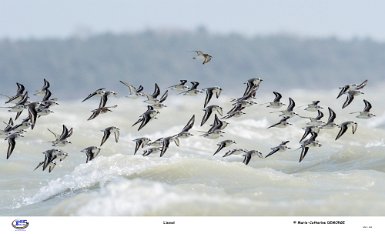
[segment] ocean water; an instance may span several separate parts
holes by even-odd
[[[207,139],[201,136],[213,121],[213,117],[201,128],[200,123],[203,113],[204,94],[193,97],[177,95],[171,91],[165,103],[168,107],[162,109],[158,117],[138,132],[136,126],[131,126],[146,109],[143,99],[126,98],[124,93],[109,100],[107,105],[119,105],[113,112],[103,114],[91,121],[87,121],[92,109],[98,106],[97,98],[85,102],[77,101],[59,101],[60,105],[52,108],[53,114],[39,118],[33,131],[29,130],[23,138],[17,139],[17,145],[9,160],[6,159],[7,141],[0,144],[0,151],[3,155],[0,161],[0,215],[10,216],[17,215],[55,215],[162,216],[236,216],[251,215],[256,216],[339,215],[385,215],[385,115],[383,86],[370,87],[370,82],[363,96],[357,96],[353,103],[345,109],[340,109],[345,97],[335,99],[339,89],[316,91],[296,90],[282,91],[282,101],[288,104],[288,96],[296,101],[296,112],[306,116],[316,116],[315,112],[304,111],[304,106],[314,100],[320,100],[325,113],[324,122],[328,116],[327,109],[329,105],[337,114],[337,124],[350,119],[358,122],[358,130],[354,135],[349,131],[338,140],[334,141],[339,129],[321,130],[318,139],[323,147],[310,149],[304,160],[299,164],[299,142],[307,120],[295,117],[288,121],[294,125],[284,128],[266,128],[280,119],[277,113],[261,104],[272,100],[274,96],[270,90],[264,90],[263,83],[255,99],[259,104],[246,108],[246,115],[228,120],[230,124],[225,130],[224,136],[218,139]],[[195,125],[191,131],[195,136],[180,140],[180,147],[172,143],[164,156],[160,158],[158,153],[143,158],[141,149],[134,156],[135,138],[145,136],[154,140],[160,137],[170,136],[179,132],[194,113],[196,117]],[[52,148],[53,135],[46,128],[60,133],[63,124],[74,128],[74,134],[69,140],[73,143],[59,148],[70,154],[50,172],[33,169],[45,156],[41,153]],[[289,140],[290,150],[277,153],[268,158],[253,157],[248,165],[242,164],[242,155],[234,155],[225,158],[221,157],[228,149],[239,148],[259,150],[265,155],[283,140]],[[120,127],[120,139],[117,144],[111,136],[103,146],[99,156],[87,164],[85,155],[81,150],[92,145],[99,146],[103,134],[101,130],[110,126]],[[363,110],[363,97],[373,104],[372,112],[377,116],[371,119],[357,119],[350,112]],[[227,112],[231,107],[228,101],[238,96],[228,94],[225,89],[219,99],[213,98],[209,104],[220,104]],[[216,144],[224,139],[233,139],[238,143],[225,149],[214,156]],[[7,122],[11,115],[4,108],[0,112],[0,120]]]

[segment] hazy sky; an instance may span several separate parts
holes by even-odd
[[[239,0],[232,1],[228,0],[86,0],[0,0],[0,38],[57,37],[67,36],[84,30],[95,33],[108,31],[113,32],[138,31],[146,29],[194,29],[199,26],[204,26],[210,31],[223,33],[234,32],[251,35],[260,34],[267,34],[283,32],[305,36],[336,36],[341,38],[362,37],[371,37],[377,40],[385,41],[385,28],[383,24],[385,20],[385,1],[381,0]]]

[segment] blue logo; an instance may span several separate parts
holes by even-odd
[[[16,219],[12,221],[12,226],[16,229],[21,230],[25,229],[29,226],[29,222],[26,220],[20,219]]]

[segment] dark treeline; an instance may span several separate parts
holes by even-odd
[[[158,82],[162,89],[175,83],[180,79],[201,81],[202,87],[219,85],[228,90],[226,93],[242,90],[244,81],[252,77],[261,76],[265,81],[263,85],[266,89],[279,91],[289,88],[328,88],[348,83],[356,83],[368,78],[372,84],[384,81],[385,73],[385,44],[366,39],[357,39],[342,41],[334,38],[314,39],[306,39],[282,35],[246,37],[237,34],[217,35],[209,33],[204,30],[199,30],[192,32],[160,32],[150,31],[128,34],[102,34],[83,38],[28,40],[9,41],[11,40],[0,40],[0,61],[1,93],[11,95],[16,89],[15,82],[20,82],[33,92],[43,84],[43,78],[47,78],[51,83],[55,96],[64,99],[73,97],[77,98],[82,97],[97,88],[103,87],[119,91],[126,90],[118,81],[124,80],[135,85],[142,84],[147,92],[152,92],[154,82]],[[196,49],[202,50],[213,55],[213,60],[204,66],[192,58]]]

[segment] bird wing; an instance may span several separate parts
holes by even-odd
[[[328,123],[330,123],[334,121],[336,117],[336,113],[329,107],[328,106],[329,114]]]
[[[73,128],[72,128],[68,130],[66,138],[70,138],[68,137],[72,136],[73,132]]]
[[[18,111],[15,117],[15,119],[16,121],[21,114],[22,114],[23,110],[19,111]]]
[[[364,88],[368,82],[368,80],[366,80],[361,83],[362,84],[357,85],[356,90],[358,90]]]
[[[299,142],[302,142],[311,132],[311,127],[307,127],[306,126],[305,131],[302,137]]]
[[[159,102],[162,103],[167,99],[168,95],[168,90],[164,91],[166,92],[161,96],[161,98]]]
[[[343,108],[347,107],[353,100],[354,99],[354,95],[352,93],[348,92],[347,97],[342,107]]]
[[[213,155],[213,156],[223,149],[225,147],[225,143],[222,142],[217,149]]]
[[[81,101],[83,102],[87,100],[96,95],[98,91],[103,90],[103,88],[101,88],[95,91],[90,94],[84,99]]]
[[[35,168],[34,171],[44,164],[44,161],[40,162]]]
[[[102,109],[97,108],[99,109],[94,110],[92,114],[91,115],[87,120],[91,120],[95,118],[100,114],[101,110]]]
[[[35,104],[31,104],[29,105],[28,106],[28,112],[31,123],[31,129],[33,129],[35,125],[37,116],[37,112],[35,108]]]
[[[198,87],[200,83],[196,81],[193,81],[189,83],[193,84],[191,85],[193,86],[189,89],[192,90],[197,89],[197,87]]]
[[[23,84],[17,83],[16,82],[18,89],[17,87],[17,91],[16,94],[17,92],[16,96],[19,96],[23,94],[25,90],[25,86]]]
[[[273,94],[274,92],[275,98],[273,101],[274,102],[280,102],[280,100],[282,97],[282,95],[278,92],[274,91]]]
[[[7,154],[7,158],[8,160],[11,155],[14,149],[16,144],[15,137],[11,137],[9,138],[8,139],[8,147]]]
[[[160,89],[157,83],[155,83],[155,88],[153,94],[151,95],[154,99],[158,97],[160,93]]]
[[[203,63],[201,64],[205,64],[211,61],[212,57],[211,55],[205,54]]]
[[[161,158],[167,150],[169,146],[170,142],[170,138],[168,137],[164,138],[163,138],[162,142],[162,146],[160,156]]]
[[[337,99],[345,93],[347,93],[345,92],[349,89],[349,85],[345,85],[345,86],[341,88],[341,90],[338,95],[337,98]]]
[[[267,128],[269,129],[273,127],[278,126],[280,124],[281,124],[282,121],[279,121],[279,122],[272,125]]]
[[[42,88],[42,90],[47,90],[50,86],[50,85],[49,81],[44,78],[44,84]]]
[[[108,100],[108,96],[107,93],[106,93],[102,95],[100,99],[99,106],[99,108],[102,108],[106,106]]]
[[[219,98],[220,94],[221,94],[222,90],[221,88],[217,88],[215,94],[216,94],[216,98]]]
[[[295,107],[295,103],[293,99],[290,97],[289,98],[289,106],[287,107],[287,111],[293,111],[294,107]]]
[[[49,172],[50,174],[52,171],[56,165],[56,163],[54,162],[50,162],[48,166]]]
[[[151,119],[151,118],[149,114],[145,114],[142,119],[141,124],[138,129],[139,132]]]
[[[245,156],[243,162],[245,165],[248,165],[249,161],[250,163],[251,157],[251,153],[247,152],[244,156]]]
[[[181,132],[187,132],[193,127],[195,120],[195,113],[190,119],[183,129],[182,130]]]
[[[213,90],[209,88],[207,89],[206,90],[206,95],[204,104],[204,108],[205,108],[211,99],[213,95]]]
[[[45,94],[42,100],[42,102],[47,101],[49,100],[52,95],[51,91],[49,89],[45,89]]]
[[[316,118],[314,119],[319,120],[322,118],[323,118],[324,115],[323,112],[322,112],[319,110],[318,109],[318,114]]]
[[[134,126],[139,123],[143,120],[143,115],[132,125],[133,126]]]
[[[340,130],[338,134],[335,139],[336,140],[342,136],[347,130],[347,126],[346,122],[344,123],[342,123],[340,127]]]
[[[120,83],[121,83],[127,87],[128,87],[129,91],[129,94],[132,95],[136,93],[137,91],[133,85],[129,84],[128,83],[124,81],[120,81]]]
[[[232,150],[230,150],[226,152],[222,157],[226,157],[234,153],[236,151]]]
[[[299,161],[300,162],[303,160],[307,153],[309,149],[309,147],[302,147],[302,149]]]
[[[369,112],[372,107],[371,103],[364,99],[363,102],[364,100],[365,106],[365,107],[363,111],[365,112]]]
[[[115,142],[118,143],[120,135],[120,134],[119,130],[115,130],[117,131],[114,131]]]
[[[134,156],[136,154],[142,143],[142,141],[141,140],[137,140],[135,146]]]
[[[205,111],[205,113],[203,117],[201,122],[201,126],[203,126],[206,121],[208,120],[212,113],[212,109],[210,108],[206,108]]]
[[[274,147],[270,153],[265,156],[265,158],[266,158],[274,154],[280,150],[280,148],[278,147]]]
[[[102,146],[109,137],[111,133],[109,129],[105,129],[104,132],[103,138],[102,138],[100,146]]]
[[[62,128],[62,132],[59,138],[57,139],[60,140],[61,140],[61,141],[66,139],[68,134],[68,130],[66,126],[63,124]]]

